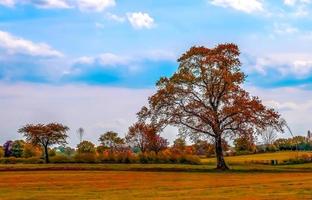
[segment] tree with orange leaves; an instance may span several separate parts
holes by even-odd
[[[138,122],[129,127],[128,135],[127,133],[126,138],[126,140],[129,145],[134,147],[138,147],[139,148],[141,152],[153,151],[157,153],[162,150],[166,148],[168,144],[167,140],[163,138],[159,135],[156,133],[158,132],[157,128],[152,125],[141,122]]]
[[[171,78],[163,77],[157,82],[158,91],[154,95],[149,98],[149,107],[143,107],[138,115],[141,120],[145,120],[149,119],[152,123],[162,128],[171,125],[179,127],[183,133],[191,136],[198,135],[205,135],[213,139],[214,143],[217,161],[217,169],[225,170],[229,169],[223,157],[222,139],[228,137],[239,136],[256,132],[255,130],[264,129],[270,126],[282,131],[282,126],[280,122],[280,115],[274,110],[265,107],[258,97],[249,96],[249,93],[242,88],[246,76],[241,70],[241,63],[239,59],[240,52],[238,46],[234,44],[220,44],[214,48],[198,47],[193,47],[178,59],[179,67],[176,73],[175,72]]]
[[[69,129],[68,127],[58,123],[51,123],[46,125],[42,124],[35,124],[37,125],[30,124],[26,125],[18,130],[18,132],[22,134],[26,137],[26,141],[34,145],[39,145],[43,147],[44,153],[45,162],[49,164],[49,160],[48,147],[55,144],[63,145],[67,143],[66,138],[68,137],[66,133]]]

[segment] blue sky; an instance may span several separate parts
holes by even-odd
[[[123,111],[132,117],[118,116],[120,122],[109,122],[116,125],[109,127],[124,133],[128,125],[135,120],[135,111],[144,103],[144,99],[138,103],[137,96],[149,96],[154,89],[155,82],[162,76],[169,76],[175,71],[178,65],[175,59],[193,45],[203,45],[209,47],[225,42],[233,42],[239,44],[242,54],[243,69],[248,76],[245,87],[261,97],[269,105],[279,110],[299,134],[305,134],[310,123],[307,119],[312,105],[310,101],[312,85],[312,0],[306,0],[177,0],[147,0],[141,1],[127,0],[0,0],[0,89],[0,100],[9,112],[15,110],[17,104],[21,105],[35,97],[34,101],[40,102],[38,110],[32,109],[34,105],[27,104],[20,108],[26,114],[14,123],[0,128],[0,141],[12,137],[18,137],[16,130],[21,124],[29,122],[58,121],[68,122],[73,128],[73,132],[83,121],[76,118],[70,119],[57,114],[35,117],[34,112],[53,113],[57,111],[61,113],[77,108],[86,109],[91,97],[80,94],[76,88],[82,88],[81,91],[103,91],[103,99],[98,98],[98,103],[105,102],[108,96],[123,96],[126,89],[132,95],[123,97],[129,102],[133,102],[132,107]],[[103,130],[107,121],[100,125],[91,123],[102,116],[95,114],[88,117],[89,124],[85,123],[86,128],[97,135]],[[65,101],[80,98],[87,100],[70,109]],[[50,90],[56,93],[57,104],[47,97]],[[2,112],[0,118],[3,124],[9,114]],[[111,101],[109,107],[120,106]],[[100,112],[97,107],[92,112]],[[78,93],[73,93],[69,88]],[[91,132],[89,138],[93,138]],[[306,115],[303,119],[299,118]]]

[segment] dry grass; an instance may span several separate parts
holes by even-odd
[[[281,152],[267,153],[257,154],[245,155],[237,156],[225,157],[225,159],[228,163],[233,164],[242,164],[252,162],[261,161],[265,161],[270,162],[270,160],[277,160],[280,162],[286,160],[293,159],[299,156],[299,157],[305,154],[312,155],[312,152],[303,152],[287,151],[283,151]],[[202,162],[205,163],[215,163],[215,158],[209,158],[205,159],[202,159]]]
[[[0,199],[6,200],[13,199],[105,199],[113,200],[116,199],[176,199],[261,199],[311,199],[312,195],[312,173],[239,173],[184,173],[162,172],[127,172],[107,171],[103,172],[89,171],[42,171],[38,172],[0,172]]]

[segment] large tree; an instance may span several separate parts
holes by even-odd
[[[69,129],[68,127],[58,123],[52,123],[48,124],[35,124],[37,125],[30,124],[26,125],[18,130],[18,132],[22,134],[26,137],[26,141],[33,144],[34,145],[40,145],[43,147],[44,153],[45,162],[49,164],[49,159],[48,148],[49,146],[57,144],[59,145],[63,145],[67,144],[66,139],[68,137],[66,133]]]
[[[217,162],[217,168],[225,170],[228,169],[223,157],[222,138],[254,133],[256,129],[264,129],[271,126],[277,129],[282,128],[279,122],[280,115],[272,109],[266,108],[258,98],[251,96],[242,87],[246,76],[241,70],[241,63],[239,59],[240,52],[238,46],[234,44],[220,44],[214,48],[198,47],[193,47],[178,59],[179,65],[177,72],[173,74],[170,78],[164,77],[157,82],[158,91],[154,95],[149,98],[149,108],[145,107],[138,113],[139,117],[144,120],[148,119],[153,123],[161,127],[171,125],[179,127],[183,133],[190,135],[205,135],[214,139]]]

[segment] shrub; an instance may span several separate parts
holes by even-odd
[[[95,146],[92,142],[86,141],[82,141],[81,143],[77,145],[77,150],[79,154],[83,154],[85,153],[89,154],[90,153],[95,153]]]
[[[4,151],[2,147],[0,145],[0,158],[4,157]]]
[[[312,163],[312,155],[304,154],[295,158],[290,158],[292,159],[285,160],[283,164],[301,164],[308,163]]]
[[[24,145],[23,154],[22,156],[25,158],[36,157],[38,157],[42,155],[42,151],[40,147],[32,145],[33,144],[27,143]]]
[[[19,163],[28,164],[39,164],[44,163],[44,161],[38,157],[24,158],[8,157],[4,158],[1,158],[0,161],[1,164],[15,164]]]
[[[70,163],[74,161],[69,157],[64,155],[57,155],[53,157],[51,157],[50,162],[53,163]]]
[[[95,163],[96,161],[96,155],[93,153],[79,153],[74,156],[74,161],[78,163]]]
[[[51,157],[56,156],[56,152],[55,149],[49,149],[48,151],[49,157]]]
[[[13,142],[12,145],[11,151],[12,155],[12,156],[17,157],[17,158],[22,157],[23,153],[24,147],[25,142],[22,140],[17,140]]]

